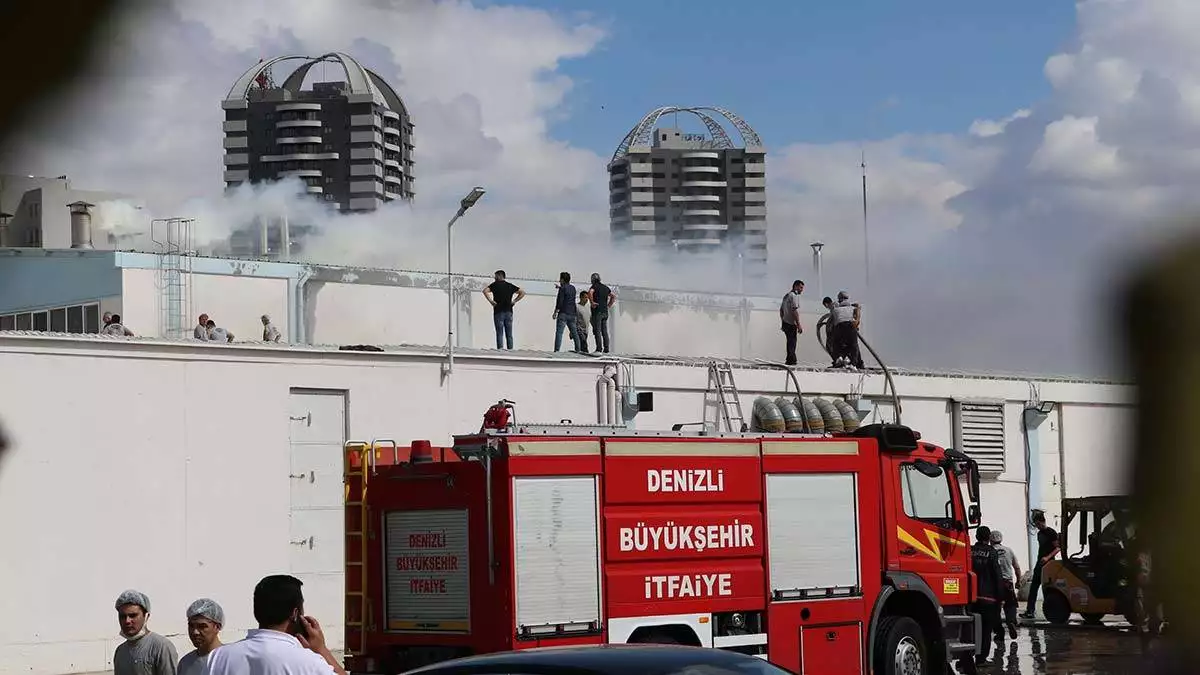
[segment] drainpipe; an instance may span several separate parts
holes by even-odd
[[[1038,430],[1040,426],[1054,409],[1055,404],[1051,402],[1030,402],[1023,410],[1023,427],[1025,443],[1026,479],[1026,526],[1028,541],[1028,569],[1032,569],[1032,565],[1037,549],[1036,531],[1029,521],[1029,514],[1032,509],[1042,507],[1042,482],[1040,456],[1040,437]]]
[[[302,269],[296,276],[288,279],[287,293],[289,310],[288,319],[289,341],[294,344],[309,344],[305,328],[305,319],[307,307],[306,300],[306,291],[307,285],[312,276],[311,272]]]
[[[615,425],[616,389],[615,372],[612,366],[606,366],[597,380],[597,425]]]

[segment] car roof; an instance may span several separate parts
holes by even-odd
[[[553,669],[598,672],[627,672],[634,668],[639,675],[675,672],[687,667],[708,666],[725,669],[736,669],[756,664],[757,658],[730,651],[698,647],[652,644],[608,644],[580,646],[543,647],[465,657],[439,663],[408,671],[409,675],[442,671],[476,671],[527,668],[532,672]]]

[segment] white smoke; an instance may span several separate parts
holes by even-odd
[[[457,204],[429,206],[391,201],[375,212],[344,214],[331,205],[303,194],[304,182],[292,177],[276,182],[241,186],[220,197],[192,199],[173,214],[156,214],[126,202],[108,202],[96,206],[94,221],[98,229],[116,236],[115,248],[160,252],[165,234],[151,221],[172,217],[192,219],[189,247],[200,253],[220,253],[238,230],[257,238],[261,221],[275,227],[286,216],[297,246],[290,259],[309,263],[435,272],[446,272],[447,226]],[[722,254],[665,254],[612,242],[607,218],[591,210],[502,208],[489,212],[488,201],[497,197],[487,194],[453,226],[453,270],[457,273],[486,275],[503,268],[510,277],[554,279],[565,270],[577,281],[594,272],[619,283],[662,288],[738,292],[739,261]],[[757,290],[746,283],[745,292]]]

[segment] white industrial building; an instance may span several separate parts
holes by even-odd
[[[269,573],[290,572],[304,579],[308,606],[340,649],[343,626],[342,444],[347,440],[424,439],[446,446],[453,434],[478,430],[484,409],[501,398],[515,400],[520,421],[595,423],[609,411],[597,378],[615,370],[622,385],[653,394],[653,408],[623,420],[634,428],[660,430],[704,419],[709,359],[731,359],[747,417],[756,396],[795,393],[790,375],[762,360],[782,358],[777,300],[622,288],[612,320],[616,353],[603,357],[551,353],[553,284],[517,280],[531,295],[517,307],[517,352],[495,351],[489,307],[479,294],[486,277],[458,276],[456,356],[448,369],[445,275],[103,251],[0,249],[0,320],[0,374],[0,420],[16,445],[0,468],[0,518],[8,553],[0,558],[0,584],[8,606],[23,608],[0,619],[0,671],[48,675],[105,670],[119,640],[112,602],[129,586],[148,593],[153,603],[151,626],[186,647],[184,608],[197,597],[215,597],[227,610],[226,640],[236,639],[252,626],[250,595],[255,581]],[[1028,560],[1027,509],[1044,508],[1055,524],[1061,497],[1121,493],[1132,415],[1132,388],[1124,384],[896,371],[903,421],[932,442],[972,451],[989,470],[983,488],[983,520],[1007,533],[1006,542]],[[855,374],[812,367],[794,371],[804,395],[852,399],[867,422],[895,420],[896,409],[879,373]],[[131,339],[50,331],[58,309],[67,325],[83,325],[95,313],[114,310],[139,336]],[[239,337],[233,345],[212,345],[188,339],[195,314],[204,311]],[[258,343],[263,313],[271,314],[291,345]],[[800,359],[819,365],[821,349],[808,337]],[[986,413],[963,428],[963,404]],[[337,345],[380,345],[384,351],[341,351]]]

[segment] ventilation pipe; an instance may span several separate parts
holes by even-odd
[[[93,249],[90,209],[95,205],[81,200],[68,204],[70,211],[72,244],[71,249]]]
[[[613,426],[617,425],[618,389],[616,379],[616,369],[611,366],[606,366],[601,374],[597,379],[597,424]]]

